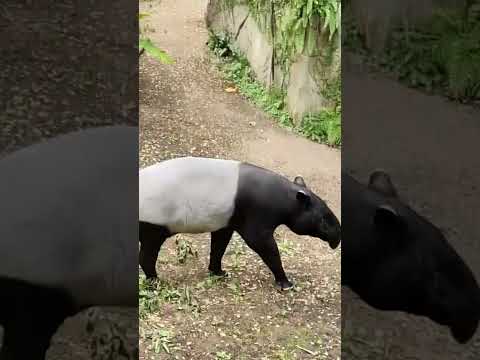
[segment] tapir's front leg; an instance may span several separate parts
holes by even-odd
[[[267,229],[260,227],[250,225],[247,229],[239,230],[240,234],[250,248],[258,254],[274,275],[276,284],[283,290],[290,290],[294,285],[288,280],[283,268],[277,244],[273,236],[273,229]]]

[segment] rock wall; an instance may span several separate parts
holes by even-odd
[[[327,83],[340,74],[340,47],[330,42],[327,35],[321,33],[320,23],[311,31],[318,31],[314,54],[298,54],[290,63],[287,68],[281,66],[272,41],[277,35],[272,29],[261,25],[270,23],[270,14],[265,14],[264,18],[260,21],[252,14],[248,6],[239,2],[235,2],[226,7],[226,0],[210,0],[207,7],[206,16],[206,24],[208,29],[215,33],[226,32],[230,34],[234,44],[247,58],[258,80],[268,87],[274,86],[285,91],[287,95],[286,100],[288,110],[295,122],[299,122],[305,113],[315,113],[332,106],[323,94]]]

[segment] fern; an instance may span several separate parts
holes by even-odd
[[[449,95],[457,99],[464,98],[472,98],[478,96],[480,84],[480,26],[477,22],[473,23],[465,22],[463,17],[456,14],[439,13],[435,19],[434,29],[437,40],[434,44],[433,49],[433,60],[445,70]]]
[[[420,27],[409,33],[408,42],[404,30],[398,29],[392,33],[391,39],[384,56],[380,58],[370,58],[376,63],[397,76],[401,80],[407,82],[410,86],[423,88],[429,91],[440,91],[454,100],[470,101],[480,97],[480,36],[480,12],[470,4],[469,11],[467,15],[463,9],[456,11],[438,11],[426,26]],[[364,48],[358,31],[347,20],[348,36],[343,39],[345,45],[361,53],[368,53],[368,50]]]
[[[161,49],[151,41],[151,39],[145,36],[146,30],[140,26],[139,29],[139,56],[141,56],[144,52],[156,59],[160,62],[164,64],[171,64],[174,62],[173,58],[169,55],[163,50]],[[151,14],[145,13],[139,13],[138,16],[139,23],[140,25],[140,20],[144,19]]]

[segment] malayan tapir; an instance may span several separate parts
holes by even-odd
[[[465,343],[475,334],[480,318],[480,289],[471,271],[445,238],[441,231],[426,219],[418,214],[399,198],[398,193],[389,175],[383,170],[376,170],[370,176],[367,187],[346,173],[342,173],[342,284],[350,288],[372,307],[382,310],[400,311],[429,318],[438,324],[448,326],[456,342]]]
[[[4,328],[3,345],[0,352],[0,359],[22,359],[37,360],[44,359],[51,337],[65,318],[91,306],[138,306],[138,204],[138,127],[111,126],[75,132],[27,147],[0,159],[0,281],[0,325]]]
[[[140,251],[139,262],[147,278],[157,278],[156,263],[161,244],[169,237],[178,233],[211,233],[211,247],[209,271],[216,275],[225,275],[221,263],[223,256],[234,231],[240,234],[250,248],[258,254],[274,275],[276,283],[282,290],[289,290],[293,285],[285,274],[274,237],[274,230],[281,224],[285,225],[296,234],[312,236],[327,241],[333,250],[339,245],[341,232],[339,221],[324,201],[309,189],[302,177],[298,176],[292,181],[274,172],[248,163],[232,160],[194,157],[181,157],[157,163],[139,170],[139,207]]]

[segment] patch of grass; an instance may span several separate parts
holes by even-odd
[[[147,347],[152,351],[157,354],[164,352],[170,355],[176,347],[173,343],[173,334],[168,330],[161,328],[154,327],[150,327],[146,332],[143,328],[141,331],[141,337],[148,343]]]
[[[142,319],[152,313],[160,311],[162,303],[172,303],[178,305],[178,309],[181,310],[185,308],[189,308],[193,311],[198,310],[197,302],[193,297],[191,288],[188,285],[181,288],[177,288],[164,281],[157,280],[157,281],[148,281],[142,273],[139,278],[139,315]]]
[[[291,129],[297,133],[313,141],[337,147],[341,146],[341,107],[339,106],[341,94],[340,85],[336,83],[326,88],[324,96],[334,103],[334,110],[324,110],[318,113],[306,114],[297,127],[286,108],[286,95],[283,90],[273,87],[269,89],[257,80],[248,60],[234,48],[228,34],[224,33],[216,34],[210,33],[208,46],[212,53],[221,59],[220,66],[227,80],[234,84],[238,92],[272,117],[282,126]]]
[[[294,242],[285,238],[281,241],[278,241],[277,245],[280,252],[282,256],[284,255],[289,256],[294,254],[295,248]]]
[[[196,288],[206,290],[211,288],[218,284],[224,280],[225,280],[225,277],[221,276],[212,275],[203,280],[196,285]]]
[[[235,84],[240,93],[268,114],[278,121],[281,126],[292,127],[293,123],[291,118],[285,107],[285,95],[281,90],[273,88],[268,89],[255,79],[255,76],[247,60],[243,57],[239,55],[235,55],[229,59],[229,61],[224,63],[223,69],[227,79]]]
[[[240,262],[242,258],[245,254],[245,246],[243,243],[243,241],[240,236],[236,233],[234,233],[232,237],[232,239],[230,243],[230,250],[226,252],[227,255],[231,255],[232,263],[232,267],[234,270],[238,270],[241,266],[241,262]]]
[[[215,354],[215,359],[218,360],[229,360],[233,359],[232,355],[229,353],[224,351],[220,351]]]
[[[176,255],[177,261],[181,264],[185,264],[187,261],[189,257],[198,258],[198,252],[193,246],[191,242],[179,236],[175,236],[176,251]]]
[[[295,359],[295,354],[293,353],[289,350],[281,349],[283,350],[279,350],[274,353],[275,359],[282,360],[291,360]]]
[[[242,300],[243,295],[241,291],[240,282],[238,279],[233,279],[232,281],[227,284],[227,287],[231,292],[233,296],[233,299],[237,304],[241,302]]]
[[[341,112],[337,109],[333,110],[325,110],[319,113],[308,114],[303,117],[299,131],[307,138],[313,141],[324,143],[337,147],[341,146]]]

